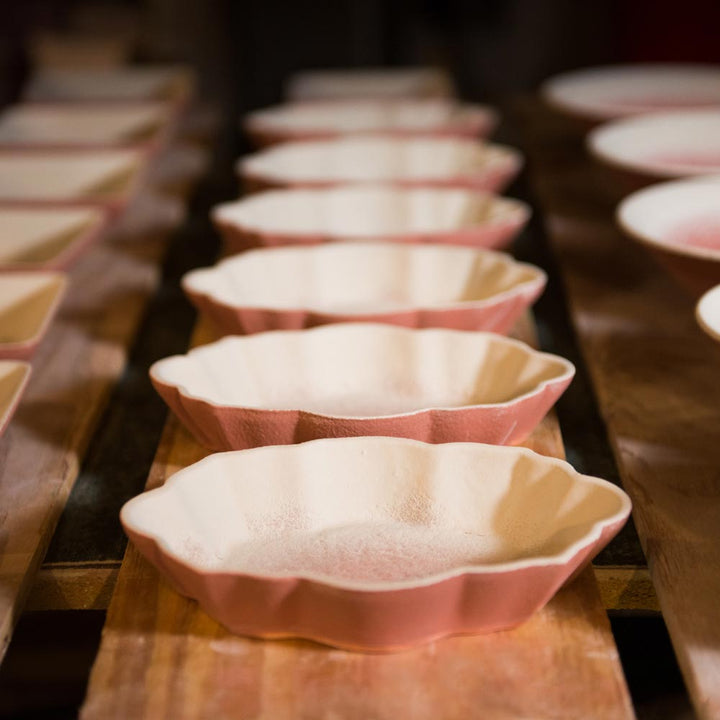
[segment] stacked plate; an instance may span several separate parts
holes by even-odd
[[[494,195],[511,181],[523,163],[518,151],[486,141],[498,118],[493,109],[462,104],[449,97],[442,73],[422,71],[304,74],[289,83],[291,103],[248,115],[244,128],[263,149],[237,163],[245,188],[266,191],[218,206],[211,215],[232,257],[184,276],[183,287],[189,298],[226,338],[154,364],[150,374],[157,391],[200,442],[218,453],[180,472],[162,488],[137,497],[123,508],[122,519],[130,538],[178,587],[234,632],[264,637],[299,636],[351,649],[390,651],[454,633],[493,631],[519,624],[547,602],[557,588],[606,544],[627,518],[630,503],[622,491],[602,480],[581,476],[565,463],[514,446],[527,438],[573,379],[573,365],[505,336],[544,290],[546,273],[496,250],[508,247],[530,216],[524,203]]]
[[[70,277],[63,274],[100,238],[140,192],[148,187],[147,168],[160,150],[166,147],[175,130],[180,109],[191,91],[191,77],[180,68],[117,68],[94,72],[76,69],[47,67],[36,74],[25,91],[26,100],[0,112],[0,364],[0,431],[4,430],[27,382],[31,367],[25,363],[35,352],[60,306]]]
[[[717,338],[720,315],[712,288],[720,282],[720,66],[686,64],[682,65],[641,65],[598,68],[567,74],[548,81],[543,88],[544,98],[559,111],[590,122],[610,121],[594,129],[587,138],[588,150],[601,166],[616,192],[633,192],[623,199],[617,210],[617,221],[626,234],[646,247],[696,297],[707,293],[697,306],[697,316],[701,327]]]

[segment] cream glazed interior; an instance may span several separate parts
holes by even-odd
[[[511,256],[491,251],[435,245],[399,245],[388,243],[357,242],[252,250],[227,259],[212,268],[192,271],[183,278],[183,287],[190,296],[206,296],[216,303],[230,307],[264,308],[282,310],[305,310],[335,315],[358,315],[405,312],[421,308],[461,308],[501,300],[504,296],[527,293],[536,297],[545,285],[547,275],[537,267],[515,261]]]
[[[279,184],[308,184],[400,182],[446,182],[493,171],[517,171],[522,163],[520,154],[508,147],[459,138],[414,138],[345,138],[334,140],[284,143],[248,156],[239,161],[237,169],[244,176]]]
[[[417,413],[430,408],[456,408],[510,403],[555,381],[568,382],[575,372],[571,363],[559,357],[536,351],[523,343],[490,333],[454,331],[441,329],[417,330],[367,323],[333,324],[301,333],[286,331],[263,333],[245,337],[227,337],[219,341],[155,363],[150,371],[154,381],[178,388],[183,394],[218,406],[282,410],[298,410],[335,417],[376,417]]]
[[[376,239],[390,240],[423,235],[430,239],[450,233],[471,232],[476,229],[512,223],[520,227],[528,220],[530,208],[520,201],[485,193],[456,188],[404,188],[387,186],[355,186],[315,189],[283,189],[254,194],[240,200],[219,205],[213,212],[213,219],[221,231],[225,228],[268,236],[282,235],[289,242],[295,239],[299,242],[307,236],[341,240]]]
[[[358,133],[429,133],[440,132],[450,134],[469,135],[480,134],[487,137],[498,122],[497,113],[487,106],[464,104],[448,100],[400,100],[388,101],[356,100],[351,101],[288,103],[253,112],[246,116],[243,126],[251,133],[266,133],[290,138],[294,135],[308,136],[327,136]]]

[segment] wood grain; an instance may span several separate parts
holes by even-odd
[[[547,223],[548,234],[564,279],[571,312],[625,487],[634,500],[634,517],[663,614],[696,711],[701,718],[720,718],[720,478],[720,348],[697,328],[693,315],[693,299],[671,280],[643,248],[622,236],[613,223],[613,205],[596,181],[596,174],[580,143],[564,122],[534,102],[517,107],[525,128],[535,189]]]
[[[116,380],[124,370],[128,350],[140,322],[147,299],[159,283],[159,267],[170,233],[182,219],[183,205],[180,197],[161,195],[147,187],[112,231],[75,264],[70,273],[67,296],[32,363],[33,375],[19,409],[0,443],[0,630],[0,659],[4,654],[13,629],[75,479],[92,434]],[[179,144],[165,151],[165,167],[172,167],[172,157],[177,151],[185,158],[186,150]]]
[[[609,625],[590,568],[561,590],[544,610],[516,630],[483,636],[448,638],[405,653],[372,655],[345,652],[302,641],[258,641],[231,635],[190,601],[178,595],[130,545],[121,568],[81,717],[85,720],[113,718],[190,718],[288,720],[292,718],[424,719],[593,718],[621,719],[634,716]],[[162,484],[170,474],[207,454],[174,420],[170,418],[148,481],[148,489]],[[562,456],[563,450],[557,421],[550,415],[537,430],[527,445],[544,454]],[[527,338],[531,329],[527,325],[519,331]]]

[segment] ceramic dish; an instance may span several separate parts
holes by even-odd
[[[720,173],[720,109],[714,110],[655,114],[615,121],[601,126],[588,135],[588,145],[591,153],[601,162],[646,182],[654,180]]]
[[[700,293],[720,282],[720,176],[657,184],[635,193],[622,202],[617,211],[617,221],[626,234],[649,247],[663,264],[694,291]]]
[[[491,191],[500,191],[516,176],[522,164],[521,154],[507,147],[458,138],[409,139],[393,138],[348,138],[325,141],[285,143],[248,156],[240,160],[237,167],[248,189],[255,190],[271,187],[326,187],[346,183],[388,183],[401,186],[450,187]]]
[[[0,276],[0,359],[27,359],[33,354],[47,330],[59,306],[68,283],[63,273],[44,272],[42,273],[5,273]]]
[[[330,325],[302,332],[280,331],[225,339],[155,363],[150,370],[152,382],[165,401],[203,444],[214,450],[241,449],[269,444],[289,444],[318,438],[367,435],[406,437],[432,442],[466,441],[513,444],[525,439],[570,383],[575,371],[571,363],[561,358],[535,351],[523,343],[494,334],[440,329],[416,330],[378,324],[351,323]]]
[[[13,150],[0,151],[0,202],[46,203],[84,203],[101,204],[110,211],[118,212],[129,202],[139,187],[145,167],[143,151],[130,149],[84,150],[29,151]]]
[[[447,74],[439,68],[425,67],[414,68],[377,68],[304,71],[291,77],[286,88],[287,98],[294,101],[354,99],[380,99],[450,97],[454,94],[452,82]]]
[[[18,405],[31,374],[31,367],[28,363],[8,360],[0,360],[0,436],[4,433]]]
[[[116,68],[87,69],[65,68],[44,68],[35,73],[26,87],[25,99],[35,101],[71,101],[76,102],[165,100],[179,106],[187,103],[194,89],[195,79],[192,70],[184,66],[141,65]]]
[[[15,270],[59,270],[67,268],[101,236],[107,225],[108,215],[102,209],[95,207],[55,207],[49,206],[30,208],[24,206],[0,205],[0,271]]]
[[[23,147],[84,147],[126,145],[159,145],[170,125],[170,110],[166,103],[84,103],[80,104],[32,103],[12,106],[0,114],[0,146]]]
[[[704,331],[716,340],[720,341],[720,284],[706,292],[699,301],[696,307],[696,317],[699,324]]]
[[[631,115],[679,110],[692,110],[713,107],[720,108],[720,66],[687,64],[640,64],[611,66],[590,68],[563,74],[550,79],[542,87],[541,92],[545,100],[558,109],[571,115],[594,121],[613,119]]]
[[[346,135],[388,135],[404,137],[425,136],[489,137],[498,123],[497,113],[490,107],[439,100],[406,100],[402,101],[356,101],[291,103],[253,112],[246,116],[243,125],[254,144],[262,146],[286,141],[331,139]]]
[[[535,266],[518,263],[505,254],[459,247],[398,245],[386,243],[334,243],[316,246],[254,250],[226,260],[211,268],[192,271],[183,278],[183,288],[193,303],[210,317],[224,334],[251,333],[277,329],[291,330],[344,321],[380,322],[409,327],[443,327],[504,333],[510,330],[519,316],[539,297],[547,281],[545,273]]]
[[[352,650],[387,651],[400,649],[452,634],[492,632],[519,625],[546,604],[558,589],[607,544],[627,520],[631,505],[627,494],[609,482],[577,473],[568,463],[520,448],[507,448],[470,443],[435,445],[393,438],[327,439],[290,447],[270,447],[213,455],[176,473],[165,485],[127,502],[120,515],[126,532],[143,555],[170,579],[179,592],[197,600],[202,608],[234,633],[268,638],[301,637]]]
[[[306,245],[337,241],[380,240],[398,243],[437,243],[496,249],[505,247],[525,225],[530,216],[530,208],[520,201],[462,189],[348,186],[335,188],[278,190],[255,194],[240,200],[220,205],[213,210],[212,219],[223,237],[226,249],[233,254],[254,247],[289,245]]]

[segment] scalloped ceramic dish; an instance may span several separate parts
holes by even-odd
[[[297,101],[320,100],[379,99],[450,97],[454,94],[452,82],[448,74],[439,68],[428,67],[378,68],[318,70],[306,71],[291,76],[286,88],[287,99]]]
[[[392,438],[327,439],[291,447],[271,447],[213,455],[176,473],[161,487],[134,498],[123,507],[121,517],[125,530],[140,552],[165,575],[181,593],[197,600],[202,608],[234,633],[268,638],[301,637],[353,650],[393,651],[454,634],[491,632],[517,626],[545,605],[560,587],[604,547],[626,521],[632,504],[625,493],[609,482],[577,473],[568,463],[527,450],[466,443],[434,445]]]
[[[91,69],[83,68],[44,68],[37,71],[26,86],[24,99],[35,101],[71,101],[76,102],[165,100],[177,105],[185,104],[194,90],[195,78],[192,70],[185,66],[141,65],[124,67]]]
[[[706,292],[699,301],[696,307],[696,317],[699,324],[706,333],[716,340],[720,342],[720,284]]]
[[[67,278],[63,273],[45,272],[24,273],[15,272],[0,274],[0,359],[26,359],[33,354],[47,330],[54,315],[59,307],[67,285]]]
[[[127,145],[145,145],[150,147],[159,145],[169,127],[171,110],[167,103],[85,103],[77,104],[55,103],[31,103],[11,106],[0,114],[0,146],[21,147],[85,147]]]
[[[543,84],[541,92],[545,100],[558,109],[571,115],[594,121],[612,119],[639,114],[680,110],[693,110],[711,107],[720,108],[720,66],[691,64],[641,64],[597,67],[566,73],[552,78]]]
[[[139,187],[146,165],[144,151],[135,149],[78,149],[49,151],[10,150],[0,151],[0,202],[37,203],[85,203],[100,204],[113,212],[119,212],[130,200]]]
[[[19,403],[31,374],[31,367],[28,363],[10,360],[0,360],[0,436],[4,433]]]
[[[618,223],[625,233],[649,247],[664,265],[695,292],[700,293],[720,282],[720,177],[708,177],[657,184],[633,194],[621,203],[617,211]]]
[[[435,443],[465,441],[513,444],[525,439],[564,391],[574,375],[574,365],[559,357],[538,352],[523,343],[495,334],[441,329],[417,330],[377,324],[350,323],[329,325],[307,331],[278,331],[243,337],[231,337],[155,363],[149,370],[154,386],[166,402],[203,444],[214,450],[242,449],[270,444],[287,444],[325,437],[380,435],[411,438]]]
[[[547,278],[544,272],[535,266],[518,263],[505,254],[459,247],[395,245],[388,243],[331,243],[317,246],[275,248],[250,251],[223,261],[214,267],[190,272],[183,279],[183,288],[193,303],[210,317],[222,332],[227,334],[300,329],[329,323],[353,321],[380,322],[409,327],[444,327],[457,329],[508,332],[522,312],[538,298],[545,286]]]
[[[596,159],[614,169],[629,175],[637,182],[712,174],[720,174],[720,109],[713,110],[653,114],[619,120],[601,126],[588,135],[588,148]]]
[[[522,157],[518,152],[508,147],[459,138],[408,139],[394,138],[346,138],[336,140],[284,143],[245,157],[238,162],[237,168],[249,190],[255,190],[273,187],[326,187],[346,183],[384,183],[412,187],[450,187],[500,192],[516,175],[522,166]]]
[[[108,214],[100,208],[91,206],[87,207],[45,206],[30,209],[24,206],[0,205],[0,271],[62,270],[67,268],[101,236],[108,223]]]
[[[404,188],[389,186],[345,186],[333,188],[277,190],[254,194],[240,200],[219,205],[213,210],[212,219],[223,237],[227,250],[233,253],[256,247],[287,245],[306,245],[338,241],[379,240],[400,243],[433,243],[462,245],[492,249],[504,248],[525,225],[530,216],[530,208],[521,201],[469,190],[437,188]]]
[[[289,103],[253,112],[244,117],[243,126],[255,145],[261,146],[296,140],[316,140],[331,139],[347,135],[387,135],[403,137],[426,136],[469,137],[488,137],[497,126],[498,116],[495,110],[487,106],[464,104],[446,100],[405,100],[401,101],[352,101]]]

